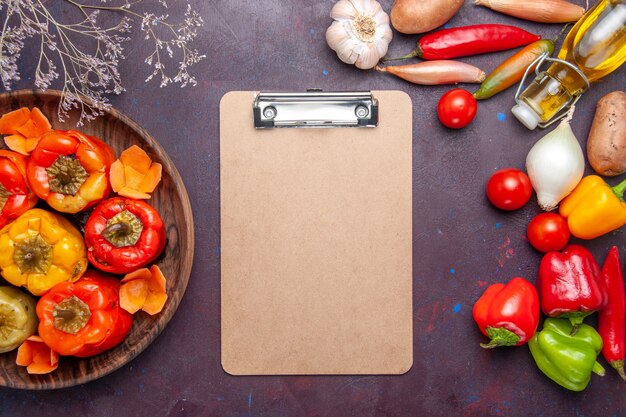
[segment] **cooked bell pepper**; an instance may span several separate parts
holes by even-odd
[[[34,295],[40,295],[59,282],[68,281],[74,281],[80,278],[87,268],[88,263],[86,250],[81,233],[76,227],[61,215],[36,208],[27,211],[0,231],[0,275],[13,285],[23,286]]]
[[[13,151],[0,150],[0,229],[36,204],[38,199],[36,195],[29,188],[26,177],[26,168],[27,158]]]
[[[0,353],[11,351],[17,348],[29,337],[35,333],[38,322],[35,310],[36,303],[33,297],[12,286],[0,286]]]
[[[84,357],[93,356],[112,348],[122,342],[130,331],[133,319],[131,314],[120,308],[119,301],[119,291],[120,283],[118,279],[97,271],[89,270],[81,279],[75,282],[64,282],[56,285],[41,297],[37,304],[37,314],[39,318],[39,335],[48,346],[61,355]]]
[[[570,322],[563,319],[547,318],[541,331],[537,332],[528,343],[531,353],[537,365],[542,372],[556,383],[572,391],[583,391],[590,381],[592,372],[604,377],[605,370],[596,360],[598,354],[602,348],[602,339],[594,328],[585,324],[580,325],[575,335],[571,336],[572,326]]]
[[[604,307],[608,297],[607,291],[601,276],[601,271],[591,252],[579,245],[570,245],[560,252],[550,252],[543,256],[541,261],[536,285],[538,290],[543,312],[550,317],[568,318],[573,326],[574,333],[586,316]]]
[[[609,186],[602,178],[596,175],[590,175],[583,178],[573,191],[560,203],[559,211],[562,216],[567,218],[571,234],[582,239],[592,239],[617,229],[626,224],[626,206],[623,195],[626,190],[626,179],[614,187]]]
[[[539,323],[540,307],[538,295],[534,285],[523,278],[516,277],[506,284],[499,283],[491,285],[478,300],[475,304],[473,310],[473,316],[481,332],[492,340],[487,344],[480,344],[484,348],[492,348],[500,346],[518,346],[527,342],[534,334]]]
[[[158,212],[151,206],[144,201],[118,197],[114,197],[100,203],[89,217],[85,226],[85,241],[88,251],[88,259],[94,266],[102,271],[119,274],[125,274],[147,265],[158,257],[165,247],[166,241],[166,233],[164,224]]]
[[[96,204],[101,200],[107,197],[111,189],[108,177],[108,171],[115,158],[112,148],[97,138],[88,136],[76,131],[59,131],[53,130],[42,135],[38,144],[32,153],[27,166],[27,176],[32,189],[38,197],[46,201],[53,209],[65,213],[76,213]]]

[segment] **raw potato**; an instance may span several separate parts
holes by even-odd
[[[390,15],[392,26],[398,31],[405,34],[415,34],[427,32],[440,26],[447,22],[452,16],[456,14],[463,4],[464,0],[396,0],[391,9]]]
[[[626,93],[621,91],[614,91],[601,98],[598,102],[587,143],[587,154],[590,165],[599,174],[605,176],[616,176],[626,172]]]

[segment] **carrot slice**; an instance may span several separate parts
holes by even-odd
[[[125,150],[121,153],[120,158],[121,162],[126,166],[132,167],[138,171],[142,173],[147,172],[151,165],[152,161],[145,151],[136,145],[132,145],[132,146]]]
[[[141,310],[151,315],[161,312],[168,298],[166,290],[167,285],[165,276],[157,265],[153,265],[150,269],[146,268],[141,268],[128,274],[121,280],[120,295],[120,306],[131,314]]]
[[[151,193],[156,187],[160,182],[162,178],[162,165],[159,163],[153,163],[141,182],[137,187],[138,191],[146,193]]]
[[[109,173],[111,186],[114,192],[117,192],[124,187],[125,183],[125,179],[124,166],[121,160],[116,160],[111,164]]]
[[[148,199],[151,197],[150,194],[137,191],[137,190],[125,186],[120,189],[117,193],[122,196],[135,199]]]
[[[150,290],[154,292],[161,292],[166,293],[166,279],[162,272],[158,266],[159,265],[152,265],[150,269],[151,275]]]
[[[16,129],[18,128],[28,121],[31,117],[31,112],[27,107],[23,107],[19,109],[5,114],[0,117],[0,134],[14,134],[18,133]]]
[[[135,190],[139,190],[139,186],[143,180],[145,176],[145,172],[140,172],[132,166],[126,165],[124,166],[125,182],[126,180],[125,186]]]
[[[149,290],[147,281],[140,279],[136,279],[129,282],[127,282],[121,285],[119,294],[120,302],[120,307],[130,313],[133,314],[142,308],[147,298]]]
[[[28,374],[45,374],[54,371],[58,366],[58,353],[53,351],[50,347],[47,346],[39,336],[33,335],[25,340],[19,348],[17,353],[16,364],[20,366],[26,366]]]
[[[9,136],[5,136],[4,141],[7,147],[11,150],[24,155],[28,156],[29,155],[27,139],[18,133],[19,134],[14,134]]]
[[[123,279],[122,278],[121,283],[129,282],[133,280],[138,280],[136,279],[142,280],[149,281],[151,277],[151,273],[149,269],[147,268],[140,268],[136,270],[125,275]]]
[[[23,136],[23,137],[28,138],[36,137],[40,135],[39,130],[33,121],[29,119],[28,121],[27,121],[22,125],[17,128],[16,129],[17,132]]]
[[[31,116],[30,114],[31,119],[37,127],[39,131],[43,133],[49,130],[52,130],[52,127],[49,121],[46,117],[40,110],[39,108],[35,107],[31,110]]]
[[[153,162],[145,151],[136,145],[133,145],[122,152],[119,159],[114,162],[111,166],[109,172],[110,181],[113,191],[124,197],[139,199],[148,199],[162,178],[162,164]]]
[[[10,136],[5,137],[5,144],[12,150],[22,154],[27,155],[35,148],[41,135],[51,129],[51,125],[48,120],[39,109],[35,107],[32,111],[25,107],[3,115],[0,119],[0,133],[9,134]]]

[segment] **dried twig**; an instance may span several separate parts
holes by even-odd
[[[28,38],[39,39],[39,55],[33,78],[36,87],[45,90],[58,78],[62,83],[63,97],[58,110],[58,118],[63,121],[73,107],[80,110],[79,125],[102,114],[110,105],[107,95],[124,92],[118,68],[119,62],[125,58],[123,44],[130,40],[131,23],[138,22],[144,39],[154,44],[154,51],[144,60],[152,69],[145,82],[159,77],[161,88],[175,82],[182,87],[196,84],[196,79],[188,72],[190,67],[206,57],[190,46],[197,36],[197,30],[204,23],[200,15],[188,5],[182,23],[171,23],[167,14],[158,15],[151,12],[136,12],[136,6],[143,0],[127,1],[119,5],[105,4],[108,0],[102,0],[97,4],[88,4],[80,0],[63,0],[68,4],[81,11],[81,18],[73,22],[67,22],[52,13],[45,0],[0,0],[0,78],[5,89],[10,90],[13,84],[21,79],[17,62]],[[115,24],[105,27],[99,26],[98,19],[100,13],[119,13],[120,19]],[[177,62],[177,73],[170,75],[162,59],[166,57]],[[160,7],[167,9],[166,0],[159,0]]]

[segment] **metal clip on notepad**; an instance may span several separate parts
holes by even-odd
[[[323,92],[319,90],[309,90],[301,93],[276,93],[262,92],[257,94],[253,104],[254,124],[255,128],[302,127],[376,127],[378,123],[378,102],[371,92]]]

